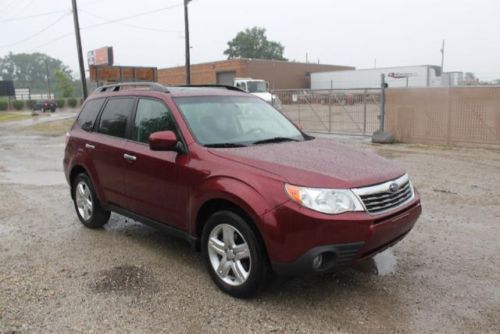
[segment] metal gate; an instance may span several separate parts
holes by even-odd
[[[280,104],[280,110],[305,131],[318,132],[370,135],[375,131],[379,129],[380,124],[381,104],[381,98],[382,94],[380,88],[368,88],[366,89],[324,90],[276,90],[272,92],[279,98]]]

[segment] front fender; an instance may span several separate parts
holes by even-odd
[[[264,229],[260,217],[273,209],[273,205],[267,201],[260,193],[260,192],[251,185],[239,179],[223,176],[214,176],[207,179],[193,190],[190,199],[189,211],[190,215],[189,220],[189,227],[191,235],[196,235],[197,215],[201,207],[210,200],[218,199],[227,200],[245,211],[253,221],[260,232]]]

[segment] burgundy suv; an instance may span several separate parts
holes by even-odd
[[[202,253],[212,280],[225,292],[237,297],[248,297],[265,283],[268,274],[295,275],[324,272],[374,255],[401,240],[412,228],[421,212],[420,199],[406,173],[394,163],[371,153],[342,146],[333,141],[316,138],[304,133],[282,114],[261,99],[232,87],[167,87],[157,84],[136,84],[102,86],[88,98],[67,137],[64,165],[77,215],[84,225],[91,228],[101,227],[107,222],[112,211],[175,234],[187,240]]]

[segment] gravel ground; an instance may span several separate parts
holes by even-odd
[[[305,278],[278,279],[262,294],[252,300],[236,300],[218,291],[205,271],[200,255],[191,251],[186,243],[115,214],[104,230],[85,229],[77,220],[62,171],[61,161],[64,148],[64,137],[34,135],[18,129],[31,124],[0,125],[0,333],[62,333],[184,332],[354,333],[366,332],[375,333],[401,332],[406,333],[498,333],[500,323],[500,152],[480,149],[457,149],[409,145],[375,146],[360,138],[335,138],[350,146],[368,148],[398,162],[409,171],[422,196],[423,213],[414,230],[400,243],[371,260],[337,273]]]

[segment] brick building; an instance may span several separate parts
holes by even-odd
[[[310,88],[310,72],[318,72],[344,70],[351,70],[355,67],[322,64],[258,59],[232,59],[207,63],[195,64],[191,65],[191,80],[192,84],[233,84],[234,77],[249,77],[257,79],[263,79],[269,81],[272,89],[285,89],[306,88]],[[158,70],[158,82],[167,85],[178,85],[185,84],[185,66],[166,68]]]

